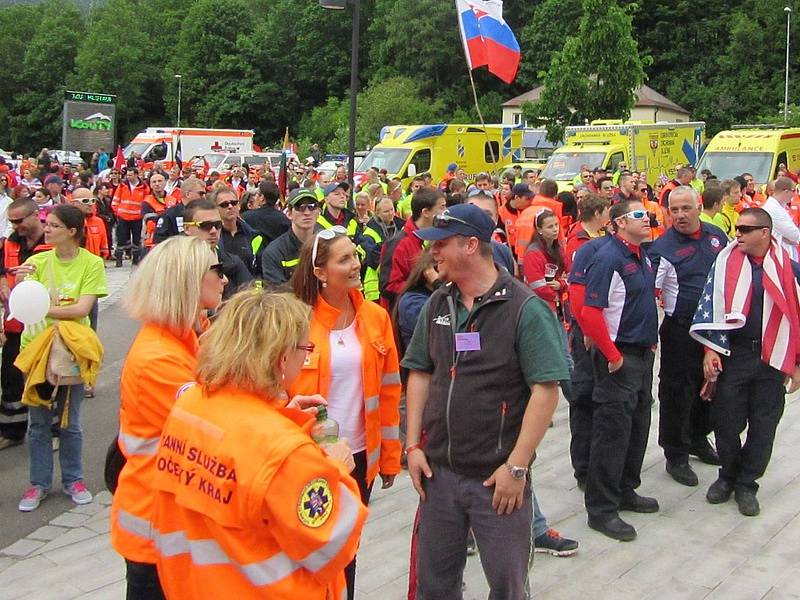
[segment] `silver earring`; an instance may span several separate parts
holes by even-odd
[[[322,285],[322,288],[326,288],[328,283],[323,281],[321,285]]]

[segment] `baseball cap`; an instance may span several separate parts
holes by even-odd
[[[607,169],[601,166],[593,169],[592,173],[601,173],[599,172],[606,173],[607,171]]]
[[[298,188],[291,192],[287,200],[288,206],[296,206],[300,204],[305,200],[305,201],[317,203],[319,201],[315,194],[305,188]]]
[[[325,197],[337,189],[340,188],[345,191],[349,191],[349,184],[346,182],[332,182],[326,186],[323,190]]]
[[[470,198],[481,196],[490,199],[494,198],[493,197],[490,192],[476,187],[472,187],[468,193],[467,197]]]
[[[456,171],[458,168],[458,167],[457,163],[450,163],[447,167],[447,171],[452,172],[452,171]]]
[[[433,227],[418,230],[413,233],[421,239],[431,241],[443,240],[456,235],[475,237],[485,242],[490,242],[494,231],[495,225],[482,209],[471,204],[459,204],[450,207],[441,214],[434,217]]]
[[[532,197],[535,195],[528,185],[523,183],[519,183],[514,185],[512,189],[512,196],[517,196]]]
[[[46,177],[44,181],[44,185],[54,184],[63,185],[63,181],[61,177],[57,175],[51,174]]]

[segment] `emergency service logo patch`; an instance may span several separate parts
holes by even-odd
[[[301,493],[298,503],[298,516],[301,522],[305,525],[312,528],[317,528],[326,523],[331,514],[333,506],[333,497],[329,486],[327,480],[321,478],[317,478],[306,484]]]

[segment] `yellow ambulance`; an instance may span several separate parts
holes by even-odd
[[[575,178],[580,174],[581,167],[585,165],[592,169],[599,167],[608,169],[609,175],[615,171],[620,163],[625,163],[628,170],[646,171],[648,182],[653,186],[661,175],[672,180],[677,166],[696,163],[704,141],[705,122],[650,122],[610,120],[597,120],[586,126],[566,127],[564,146],[555,150],[540,177],[558,181],[559,190],[571,189]]]
[[[478,173],[495,171],[499,166],[522,160],[522,126],[454,124],[434,124],[430,125],[404,125],[386,126],[381,130],[379,143],[375,145],[360,164],[358,176],[362,176],[369,168],[386,169],[390,177],[399,177],[403,182],[405,188],[415,175],[429,172],[436,183],[445,176],[448,165],[454,163],[464,171],[467,180],[472,180]]]
[[[800,169],[800,128],[784,128],[773,125],[749,125],[718,133],[709,143],[698,166],[698,170],[707,169],[719,179],[729,179],[747,172],[752,174],[756,184],[764,184],[776,177],[780,166],[784,165],[794,172]]]

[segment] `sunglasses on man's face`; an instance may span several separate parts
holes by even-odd
[[[35,214],[35,212],[31,212],[24,216],[25,217],[15,219],[9,218],[9,222],[13,225],[19,225],[26,219],[30,216],[34,214]]]
[[[318,203],[312,202],[308,202],[310,203],[305,203],[298,205],[294,207],[297,211],[305,213],[306,212],[312,212],[318,209],[319,206]]]
[[[184,226],[195,226],[204,231],[209,232],[213,229],[220,231],[222,228],[223,222],[220,220],[215,220],[211,221],[189,221],[184,223]]]
[[[81,198],[77,201],[85,205],[92,205],[96,203],[96,199],[92,197],[87,197],[85,198]]]
[[[753,225],[747,225],[741,224],[743,225],[736,225],[735,228],[736,232],[740,234],[746,234],[755,231],[763,229],[769,229],[765,226]]]
[[[636,220],[640,220],[644,219],[647,215],[647,211],[642,209],[631,211],[621,216],[620,218],[631,218]]]
[[[234,201],[230,200],[232,201],[224,201],[219,203],[217,207],[224,208],[228,208],[233,207],[238,205],[238,202]]]

